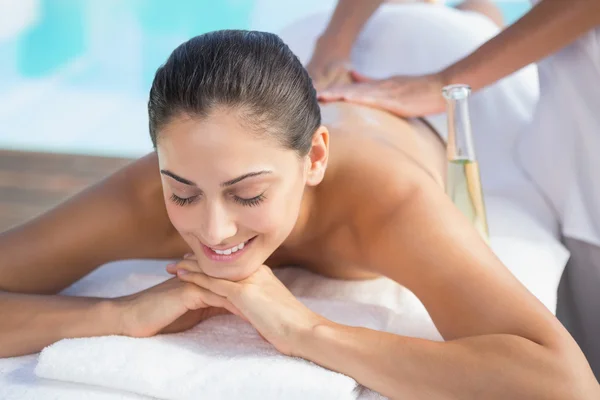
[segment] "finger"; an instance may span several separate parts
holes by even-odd
[[[375,97],[371,95],[358,93],[359,94],[351,94],[344,96],[343,100],[349,102],[362,105],[376,107],[379,105],[380,101]]]
[[[167,265],[166,269],[168,273],[172,275],[176,275],[177,273],[177,268],[178,262],[172,262],[174,263],[167,264]],[[197,261],[196,256],[194,253],[187,253],[183,255],[183,260],[190,260]]]
[[[383,109],[387,109],[389,103],[394,101],[390,98],[390,94],[385,85],[385,81],[377,81],[379,82],[360,83],[349,85],[349,89],[343,95],[343,100],[354,103]]]
[[[195,285],[191,285],[185,287],[183,294],[184,300],[187,308],[191,310],[195,310],[200,308],[213,307],[225,308],[225,299],[206,289]]]
[[[325,98],[334,98],[338,100],[343,100],[349,96],[357,96],[376,91],[378,90],[378,84],[375,82],[367,82],[363,83],[350,83],[345,85],[335,86],[329,88],[320,94]]]
[[[345,85],[339,86],[329,87],[321,92],[317,93],[318,100],[323,101],[340,101],[353,90],[351,85]]]
[[[329,102],[338,101],[342,100],[342,96],[338,94],[332,93],[328,91],[325,91],[317,93],[317,99],[322,102]]]
[[[207,289],[223,297],[228,297],[232,295],[237,288],[240,285],[230,281],[214,278],[208,276],[203,273],[194,272],[187,269],[184,266],[178,269],[177,274],[178,278],[183,281],[193,283],[200,287]]]
[[[214,307],[223,308],[245,320],[247,319],[239,309],[226,298],[198,285],[191,279],[187,280],[183,278],[196,273],[189,273],[182,276],[181,280],[193,284],[193,286],[189,286],[185,288],[184,297],[186,302],[186,306],[191,310],[208,307]]]
[[[177,262],[176,265],[176,269],[184,269],[191,272],[197,272],[201,273],[202,271],[199,265],[197,260],[194,258],[186,258],[188,259],[183,259]]]
[[[191,271],[199,271],[199,269],[197,265],[197,262],[195,258],[190,258],[189,253],[185,255],[184,256],[183,260],[176,262],[171,263],[166,266],[166,271],[171,274],[176,275],[178,267],[179,269],[183,265],[190,265],[186,268]],[[183,264],[184,262],[188,262],[188,264]]]
[[[383,102],[382,108],[391,113],[399,117],[405,118],[409,118],[421,116],[421,115],[415,113],[403,103],[393,99],[389,99]]]
[[[411,117],[416,116],[411,113],[399,102],[384,96],[378,95],[358,95],[354,96],[350,96],[344,99],[344,100],[352,103],[380,109],[391,113],[399,117]]]
[[[166,266],[166,271],[170,274],[175,275],[177,270],[177,263],[171,263]]]
[[[367,82],[371,82],[375,80],[354,70],[350,70],[350,75],[353,81],[358,83]]]

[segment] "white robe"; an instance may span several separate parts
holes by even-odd
[[[538,67],[540,79],[540,98],[532,125],[520,138],[518,145],[518,159],[552,204],[561,224],[562,234],[600,247],[600,175],[600,144],[600,27],[596,27],[562,50],[539,62]]]

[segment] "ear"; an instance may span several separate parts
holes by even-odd
[[[326,127],[320,126],[313,135],[312,140],[312,145],[308,155],[307,164],[307,184],[311,186],[318,185],[323,179],[327,165],[329,149],[329,133]]]

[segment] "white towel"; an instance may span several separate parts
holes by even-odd
[[[251,325],[232,314],[212,318],[183,333],[139,339],[117,336],[63,340],[45,349],[41,354],[35,372],[39,377],[98,386],[164,399],[194,399],[200,397],[210,399],[342,399],[377,398],[378,395],[360,387],[355,380],[307,361],[282,355],[260,337]],[[318,288],[325,287],[347,300],[307,298],[299,298],[310,308],[327,318],[346,325],[360,326],[435,340],[442,340],[427,314],[412,294],[393,282],[383,278],[369,281],[339,281],[324,278],[296,268],[287,268],[276,272],[282,280],[288,282],[293,292],[311,292],[319,296],[328,295]],[[353,301],[365,294],[372,295],[378,287],[388,293],[397,292],[396,301],[404,303],[403,313],[397,313],[386,307]],[[124,294],[125,284],[113,285],[104,279],[104,288],[97,289],[105,296]],[[146,285],[156,283],[157,278],[129,279],[124,282],[136,281],[134,290],[140,290],[139,281],[145,281]],[[105,293],[108,287],[116,288],[116,293]]]
[[[219,316],[210,319],[183,333],[143,339],[113,336],[84,339],[63,340],[42,351],[35,373],[41,377],[113,388],[163,399],[177,400],[202,398],[213,399],[357,399],[360,389],[355,380],[301,359],[281,355],[267,342],[263,340],[249,324],[234,316]],[[358,325],[383,330],[394,320],[392,311],[378,306],[319,300],[304,300],[308,306],[331,319],[351,325]],[[427,329],[421,332],[433,339],[441,339],[430,323]]]

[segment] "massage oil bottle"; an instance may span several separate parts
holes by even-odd
[[[456,206],[473,224],[485,241],[489,243],[489,234],[485,207],[478,164],[475,155],[472,137],[468,105],[468,99],[471,91],[469,85],[449,85],[442,90],[447,103],[448,127],[447,160],[447,171],[446,192]]]

